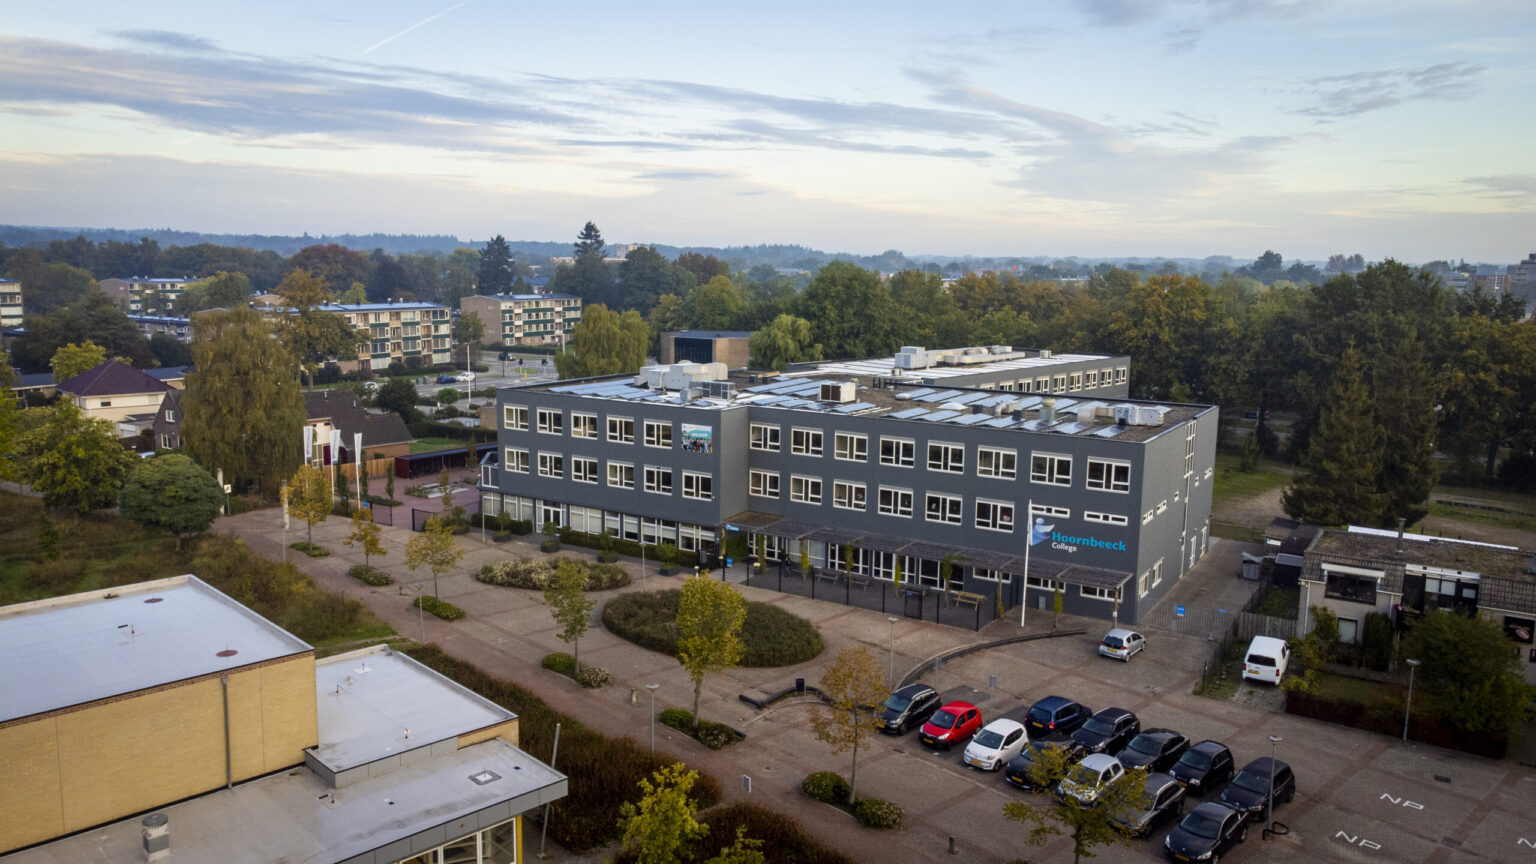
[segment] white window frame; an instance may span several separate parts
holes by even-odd
[[[622,489],[633,489],[635,485],[635,467],[633,463],[621,462],[609,460],[607,464],[607,486]]]
[[[895,467],[911,468],[915,466],[915,439],[892,436],[880,436],[880,464]],[[891,453],[886,452],[889,443]]]
[[[1080,392],[1083,388],[1083,372],[1074,372],[1070,374],[1069,392]]]
[[[644,469],[644,491],[654,494],[671,495],[673,491],[673,469],[669,467],[646,465]]]
[[[662,421],[644,420],[643,425],[643,438],[644,446],[660,449],[671,449],[673,441],[673,424],[669,421]]]
[[[965,445],[957,443],[938,441],[929,441],[927,451],[927,469],[934,472],[956,474],[964,473],[965,467]]]
[[[818,457],[823,456],[824,446],[824,430],[804,427],[791,427],[791,450],[793,454]]]
[[[951,525],[964,525],[964,497],[947,493],[930,491],[925,494],[925,521]],[[934,501],[942,502],[935,517],[935,509],[931,506]]]
[[[977,476],[1013,480],[1017,475],[1017,453],[1016,449],[985,446],[977,446]],[[990,461],[991,465],[986,464]]]
[[[806,475],[796,475],[792,474],[790,486],[790,500],[799,503],[818,505],[822,504],[822,478]]]
[[[571,480],[576,483],[595,484],[600,483],[601,476],[599,468],[599,460],[590,457],[572,456],[570,460],[571,466]]]
[[[708,501],[714,500],[712,475],[704,472],[682,471],[682,497],[693,500]]]
[[[834,437],[834,458],[843,461],[868,462],[868,434],[837,431]]]
[[[536,431],[540,434],[564,436],[564,411],[560,409],[546,408],[538,408],[536,414]]]
[[[750,449],[766,452],[780,452],[781,446],[781,428],[778,424],[750,423],[749,432]]]
[[[634,440],[634,419],[629,417],[608,416],[607,421],[607,441],[617,443],[632,444]]]
[[[1113,602],[1120,599],[1120,589],[1103,589],[1084,585],[1080,587],[1080,596],[1091,599]]]
[[[1152,522],[1154,518],[1154,510],[1147,510],[1142,516],[1141,524],[1146,525]]]
[[[862,512],[867,509],[867,485],[861,482],[834,480],[833,485],[833,506],[838,509],[853,510]]]
[[[1127,461],[1090,457],[1086,459],[1085,480],[1085,487],[1090,490],[1125,494],[1129,493],[1131,486],[1131,463]],[[1095,468],[1100,470],[1101,476],[1095,480]],[[1123,471],[1123,479],[1119,476]]]
[[[582,438],[596,440],[598,436],[598,416],[594,413],[571,411],[570,416],[570,433],[573,438]]]
[[[1034,483],[1067,487],[1071,487],[1072,459],[1071,455],[1034,450],[1031,454],[1031,466],[1030,481]],[[1047,460],[1043,467],[1039,464],[1039,460]],[[1061,469],[1065,464],[1065,472]]]
[[[1031,516],[1039,516],[1048,518],[1063,519],[1071,519],[1071,509],[1036,503],[1031,503],[1030,508]]]
[[[779,472],[756,469],[751,469],[749,473],[749,495],[777,500],[780,496],[780,482],[781,476]]]
[[[1092,511],[1084,511],[1082,517],[1085,522],[1119,526],[1128,526],[1128,517],[1123,515]]]
[[[530,453],[526,448],[504,448],[502,469],[512,473],[528,474],[530,470]]]
[[[1015,502],[978,498],[974,502],[973,510],[975,527],[982,530],[1004,533],[1012,533],[1014,528],[1015,514]],[[989,519],[983,519],[983,508],[987,508],[992,511]]]
[[[892,516],[900,518],[912,518],[914,503],[914,492],[910,488],[882,486],[877,489],[878,512],[883,515]]]
[[[1156,514],[1159,515],[1163,514],[1168,508],[1169,503],[1168,499],[1164,499],[1156,506]]]
[[[560,453],[540,451],[538,455],[538,476],[560,479],[564,479],[564,454]]]
[[[503,406],[503,428],[516,431],[528,431],[528,409],[526,405],[513,405],[509,404]]]
[[[1037,590],[1045,590],[1063,594],[1065,590],[1065,583],[1061,581],[1038,577],[1031,576],[1026,578],[1026,588]]]

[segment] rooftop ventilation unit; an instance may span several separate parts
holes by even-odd
[[[1039,353],[1039,359],[1051,359],[1053,355],[1051,350],[1047,349],[1042,349]]]
[[[920,346],[903,346],[894,358],[894,368],[899,369],[920,369],[927,368],[930,364],[930,359],[926,350]]]
[[[1156,406],[1125,404],[1119,404],[1112,407],[1116,424],[1125,425],[1148,426],[1158,426],[1162,424],[1163,418],[1168,409],[1162,406]]]
[[[723,381],[694,381],[688,387],[686,393],[687,402],[697,399],[714,399],[730,401],[734,399],[737,394],[737,386],[735,382]]]
[[[825,382],[820,385],[818,401],[844,404],[854,402],[856,386],[853,382],[847,380],[842,382]]]

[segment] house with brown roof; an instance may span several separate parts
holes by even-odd
[[[371,458],[408,455],[412,436],[400,416],[393,412],[374,412],[363,407],[356,395],[347,390],[335,389],[304,393],[307,416],[306,439],[312,443],[310,459],[314,464],[324,465],[355,462],[354,436],[360,433],[364,452]],[[332,451],[333,432],[340,433],[340,453]],[[370,473],[374,473],[374,467],[370,465]]]
[[[116,359],[107,361],[57,385],[57,390],[71,397],[87,418],[107,420],[117,425],[120,437],[132,437],[148,426],[171,385]]]

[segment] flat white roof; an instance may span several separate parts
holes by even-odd
[[[186,575],[0,608],[0,722],[16,719],[310,651],[310,646],[195,577]]]
[[[1043,369],[1085,361],[1113,361],[1118,355],[1055,353],[1048,357],[1039,356],[1007,359],[963,365],[937,365],[902,370],[902,375],[914,379],[936,379],[967,376],[995,372]],[[861,377],[889,377],[896,362],[894,357],[817,363],[812,369],[782,373],[781,377],[808,377],[826,374],[840,374]]]
[[[515,714],[456,684],[407,657],[381,646],[332,657],[316,663],[318,744],[310,753],[336,773],[513,719]]]

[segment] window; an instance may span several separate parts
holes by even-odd
[[[822,479],[798,475],[792,475],[790,499],[797,502],[820,505],[822,501]]]
[[[823,452],[823,432],[820,430],[793,428],[792,433],[791,452],[798,454],[812,456],[821,456]]]
[[[778,472],[758,470],[754,469],[749,472],[749,494],[754,496],[777,499],[780,494],[780,476]]]
[[[1014,521],[1014,505],[1010,502],[1002,502],[977,499],[975,503],[975,527],[985,530],[1008,532],[1012,532]]]
[[[896,488],[881,486],[878,491],[878,509],[881,514],[902,517],[911,517],[913,509],[913,493],[911,489]]]
[[[1130,492],[1130,463],[1126,462],[1089,458],[1087,462],[1086,475],[1086,487],[1091,490],[1109,491],[1123,493]]]
[[[881,451],[880,456],[880,464],[899,467],[913,467],[915,462],[915,442],[910,439],[888,437],[882,436],[880,440]]]
[[[1159,503],[1156,509],[1157,516],[1162,514],[1168,509],[1168,500],[1165,499]]]
[[[528,474],[530,464],[529,451],[525,449],[505,448],[503,459],[503,470],[511,472]]]
[[[1112,589],[1098,588],[1087,586],[1080,586],[1080,596],[1107,601],[1115,601],[1120,599],[1120,594],[1119,589]]]
[[[1071,486],[1071,457],[1064,455],[1045,453],[1032,453],[1031,482],[1065,486]]]
[[[672,426],[671,422],[649,421],[644,421],[644,446],[670,449],[672,445]]]
[[[712,476],[707,474],[684,471],[683,476],[683,485],[682,494],[684,498],[707,501],[713,500],[712,481]]]
[[[111,400],[101,400],[99,406],[99,407],[104,408],[111,407]]]
[[[834,493],[833,504],[836,508],[863,511],[867,506],[867,486],[863,483],[840,481],[834,481]]]
[[[780,437],[781,431],[780,426],[757,423],[751,423],[750,428],[750,449],[771,452],[780,452]]]
[[[1054,392],[1060,393],[1066,391],[1067,385],[1067,375],[1053,375],[1053,386]]]
[[[1377,580],[1373,578],[1337,573],[1326,573],[1325,597],[1373,605],[1377,602]],[[1429,584],[1437,580],[1426,580],[1426,589],[1425,594],[1427,605],[1433,605],[1435,586]]]
[[[555,409],[541,409],[537,409],[537,431],[542,434],[564,435],[564,416],[562,411]]]
[[[540,452],[538,456],[538,474],[545,477],[562,478],[564,473],[564,458],[562,454]]]
[[[673,492],[672,469],[653,466],[647,466],[644,470],[644,488],[646,492],[669,495]]]
[[[1070,379],[1069,392],[1080,392],[1083,388],[1083,374],[1080,372],[1075,372],[1070,374]]]
[[[1147,510],[1142,517],[1142,525],[1146,525],[1153,521],[1154,517],[1154,510]]]
[[[867,462],[868,458],[868,435],[861,434],[838,432],[835,436],[835,448],[834,455],[836,459],[847,461]]]
[[[962,513],[963,497],[939,493],[927,493],[925,500],[925,518],[929,521],[958,525],[963,524]]]
[[[173,436],[169,434],[162,434],[160,437],[160,445],[162,449],[174,449],[173,440]]]
[[[1015,450],[989,447],[978,447],[978,476],[1012,479],[1016,478],[1016,468],[1017,454]]]
[[[1124,526],[1128,525],[1128,519],[1126,516],[1092,511],[1083,511],[1082,518],[1087,522],[1111,525]]]
[[[1163,581],[1164,569],[1164,560],[1160,559],[1153,565],[1152,572],[1152,586],[1155,587]]]
[[[634,422],[632,418],[609,417],[607,421],[607,440],[611,442],[624,443],[634,443]]]
[[[930,442],[928,446],[928,455],[927,466],[929,470],[950,473],[962,473],[964,469],[964,449],[963,445],[934,442]]]
[[[1047,392],[1049,389],[1049,385],[1050,379],[1047,377],[1038,377],[1035,381],[1035,392]]]
[[[573,437],[593,439],[598,438],[598,426],[596,414],[572,412],[570,416],[571,420],[571,433]]]
[[[1097,387],[1099,375],[1098,370],[1089,370],[1084,373],[1085,379],[1085,387],[1091,389]]]
[[[599,480],[598,460],[584,457],[573,457],[571,461],[572,465],[572,481],[581,483],[597,484]]]
[[[164,418],[166,422],[175,422],[175,412],[172,410],[168,410],[164,412],[165,416]]]
[[[520,431],[526,431],[528,427],[528,414],[526,406],[514,405],[504,405],[504,412],[503,425],[505,429]]]
[[[1070,509],[1038,504],[1030,504],[1030,511],[1032,515],[1061,519],[1068,519],[1072,516]]]
[[[1116,384],[1122,384],[1126,382],[1127,378],[1127,367],[1116,367],[1114,375],[1114,380]]]
[[[635,481],[634,465],[609,461],[607,465],[607,486],[626,489],[633,489]]]
[[[1058,592],[1063,592],[1065,587],[1065,583],[1060,581],[1031,576],[1026,579],[1026,587],[1046,590]]]

